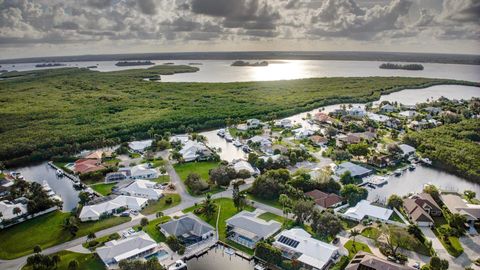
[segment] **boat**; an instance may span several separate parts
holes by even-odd
[[[402,174],[402,170],[400,169],[398,169],[394,171],[394,175],[396,176],[400,176]]]
[[[412,171],[416,169],[416,166],[414,164],[410,164],[412,165],[409,165],[408,170]]]
[[[59,169],[57,169],[56,172],[57,177],[63,177],[64,175],[63,171]]]
[[[233,141],[233,137],[228,133],[224,135],[226,136],[224,137],[227,142],[232,142]]]
[[[420,160],[422,161],[422,162],[428,165],[432,165],[432,161],[428,158],[424,158]]]
[[[246,153],[250,153],[251,151],[251,150],[248,145],[244,145],[242,148],[242,150]]]
[[[88,69],[91,69],[98,68],[98,67],[94,65],[95,66],[87,66]]]
[[[219,129],[217,133],[218,136],[223,137],[225,136],[225,130],[223,129]]]
[[[235,140],[233,143],[233,145],[237,147],[241,147],[242,145],[242,144],[239,140]]]
[[[187,264],[182,260],[177,260],[174,264],[169,267],[168,270],[186,270],[187,268]]]
[[[57,63],[43,63],[39,64],[36,64],[35,67],[37,68],[52,67],[65,66],[65,64]]]
[[[234,250],[230,248],[227,248],[223,251],[227,254],[230,255],[234,255],[235,253],[235,251]]]
[[[254,270],[266,270],[266,269],[263,265],[259,264],[257,264],[254,266]]]

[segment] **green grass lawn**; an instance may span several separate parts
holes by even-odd
[[[166,175],[162,175],[157,178],[152,180],[151,181],[162,184],[162,183],[166,183],[170,182],[170,176]]]
[[[114,233],[114,234],[107,235],[97,238],[96,238],[93,240],[88,241],[82,244],[83,247],[85,248],[89,248],[89,243],[93,241],[96,241],[98,244],[92,249],[94,250],[99,247],[103,246],[105,243],[106,242],[110,241],[111,238],[110,237],[114,235],[120,238],[120,236],[118,233]]]
[[[213,200],[217,206],[217,212],[219,207],[221,207],[219,220],[218,224],[219,226],[219,230],[218,232],[220,240],[225,241],[226,239],[226,223],[225,221],[239,212],[234,205],[233,200],[228,198],[221,198]],[[218,212],[208,221],[205,216],[201,215],[200,218],[207,222],[215,228],[216,227]],[[190,207],[182,211],[184,212],[193,212],[195,209],[200,207],[200,203],[199,205]],[[246,206],[244,210],[251,211],[255,211],[255,208],[251,206]]]
[[[457,237],[451,236],[447,237],[447,239],[444,239],[444,235],[440,234],[439,230],[436,228],[441,227],[436,224],[434,229],[432,230],[436,236],[437,238],[442,244],[449,254],[455,257],[456,257],[460,256],[463,252],[464,251],[462,246]],[[449,227],[449,225],[448,224],[444,224],[440,226]]]
[[[262,219],[266,221],[274,220],[283,224],[285,220],[285,218],[283,217],[270,212],[266,212],[259,215],[258,218]]]
[[[405,223],[404,222],[399,215],[395,212],[393,212],[389,219],[389,220],[401,223]]]
[[[247,199],[254,201],[255,201],[274,207],[280,209],[282,209],[282,205],[277,201],[279,200],[269,200],[261,198],[256,197],[252,194],[248,193],[246,193],[247,197]]]
[[[181,179],[184,182],[190,173],[197,173],[205,182],[209,183],[209,171],[214,168],[216,168],[219,164],[218,162],[210,161],[205,161],[203,162],[193,162],[178,164],[174,164],[174,168]],[[212,194],[224,191],[224,189],[211,184],[209,189],[203,193],[210,193]],[[194,196],[202,196],[202,194],[197,195],[192,193],[188,187],[186,187],[189,193]]]
[[[356,241],[354,246],[353,240],[350,240],[345,243],[344,247],[348,250],[349,254],[349,258],[353,258],[357,252],[362,251],[370,253],[372,253],[370,248],[366,244]]]
[[[14,259],[32,253],[34,245],[40,245],[43,249],[74,239],[69,233],[62,229],[62,225],[65,219],[69,217],[71,213],[65,213],[57,211],[35,218],[2,230],[0,230],[0,259]],[[114,217],[93,222],[79,223],[79,230],[76,237],[84,236],[91,232],[95,232],[126,222],[132,220],[128,217]]]
[[[380,234],[380,230],[374,227],[367,227],[361,231],[361,235],[368,238],[374,238],[374,236],[378,236]]]
[[[149,221],[148,225],[143,228],[143,232],[144,231],[153,239],[158,243],[159,242],[164,242],[166,238],[164,234],[157,228],[157,225],[160,224],[164,223],[172,219],[168,216],[164,216],[159,218]]]
[[[86,254],[78,253],[67,251],[61,251],[56,254],[60,256],[60,261],[56,269],[59,270],[68,270],[68,265],[70,261],[77,260],[79,264],[78,270],[101,270],[106,269],[101,259],[95,254]],[[30,270],[33,268],[28,266],[24,266],[21,270]]]
[[[108,196],[112,191],[112,188],[117,184],[115,183],[100,183],[98,184],[90,185],[91,188],[97,192],[104,196]]]
[[[168,194],[163,197],[157,201],[149,200],[149,205],[142,210],[141,211],[142,214],[147,215],[153,214],[175,206],[179,204],[181,202],[181,198],[180,195],[176,194]],[[167,198],[172,198],[172,203],[168,204],[166,202]]]

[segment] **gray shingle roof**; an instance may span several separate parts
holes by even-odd
[[[198,236],[202,236],[210,231],[213,231],[213,227],[206,223],[202,221],[198,218],[192,214],[188,214],[180,218],[160,225],[161,228],[166,231],[169,235],[180,236],[186,234]]]

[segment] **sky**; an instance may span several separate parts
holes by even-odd
[[[206,51],[381,51],[457,53],[480,54],[480,0],[0,0],[0,59],[40,56],[157,52]]]

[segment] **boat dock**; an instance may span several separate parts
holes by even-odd
[[[57,166],[51,161],[50,160],[47,164],[54,169],[58,171],[59,170],[63,172],[63,176],[68,178],[73,181],[73,182],[77,184],[80,183],[80,179],[76,176],[68,173],[66,172],[61,168]]]

